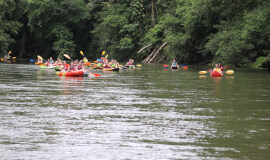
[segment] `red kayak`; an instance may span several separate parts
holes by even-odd
[[[210,72],[210,76],[217,77],[222,77],[223,75],[222,71],[217,71],[213,70],[215,71]]]
[[[57,72],[58,77],[59,76],[74,77],[81,77],[85,74],[84,73],[83,71],[73,71],[71,72]]]

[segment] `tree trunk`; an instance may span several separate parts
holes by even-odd
[[[159,55],[160,50],[164,47],[166,46],[167,42],[168,41],[164,42],[157,50],[157,45],[155,48],[149,56],[145,59],[144,59],[142,63],[155,63],[160,61],[166,56],[161,57],[161,55]],[[159,58],[160,57],[162,58]]]
[[[155,58],[156,58],[160,51],[167,43],[167,41],[163,43],[159,48],[154,55],[149,61],[150,64]]]
[[[145,59],[144,58],[143,63],[148,63],[150,58],[151,58],[154,53],[155,55],[155,53],[157,49],[157,47],[155,47],[151,54]]]
[[[153,28],[155,25],[155,14],[154,7],[155,9],[154,4],[154,0],[152,0],[152,10],[151,14],[152,24]]]
[[[141,53],[144,49],[149,47],[153,45],[152,44],[148,44],[150,45],[147,45],[140,49],[137,53]]]

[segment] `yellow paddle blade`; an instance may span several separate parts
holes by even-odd
[[[136,67],[142,67],[142,65],[141,64],[137,64]]]
[[[232,70],[228,70],[224,73],[229,74],[234,74],[234,71]]]
[[[108,57],[108,53],[105,57],[106,59]]]
[[[104,50],[102,53],[102,57],[105,53],[105,52]]]
[[[71,57],[69,55],[65,54],[64,55],[67,59],[71,59]]]
[[[199,74],[207,74],[209,72],[205,71],[199,71]]]
[[[1,58],[1,62],[2,61],[5,59]]]
[[[80,53],[83,57],[84,55],[83,51],[80,51]]]
[[[11,54],[11,51],[9,51],[8,54]]]
[[[12,57],[12,59],[16,59],[16,57]]]
[[[43,60],[43,58],[42,57],[38,55],[37,57],[39,57],[37,58]]]

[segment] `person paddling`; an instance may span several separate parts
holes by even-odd
[[[68,67],[68,71],[76,71],[76,66],[75,68],[74,62],[71,62],[70,66]]]
[[[60,65],[60,70],[64,71],[64,72],[68,71],[68,67],[69,68],[66,62],[67,61],[63,61],[63,63],[61,67]]]
[[[220,72],[221,71],[220,66],[220,64],[216,64],[214,69],[213,70],[213,71],[217,71]]]
[[[180,68],[176,61],[174,60],[176,59],[174,59],[171,65],[171,69],[179,69]]]
[[[119,64],[116,60],[112,60],[112,62],[108,65],[112,68],[119,68]]]
[[[82,62],[79,62],[77,68],[75,68],[79,71],[85,71],[85,69],[83,65],[82,66]]]
[[[104,68],[109,68],[111,67],[107,64],[109,63],[104,63]]]

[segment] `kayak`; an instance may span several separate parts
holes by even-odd
[[[184,66],[181,68],[187,69],[188,67],[189,66]]]
[[[119,68],[104,68],[101,70],[106,71],[119,71]]]
[[[93,65],[89,62],[85,63],[82,65],[86,66],[90,66]]]
[[[169,68],[169,65],[163,65],[163,68]]]
[[[52,66],[48,67],[46,66],[40,65],[40,68],[43,69],[59,69],[60,66]]]
[[[177,67],[171,67],[171,69],[180,69]]]
[[[135,66],[133,65],[126,65],[123,67],[128,68],[134,68],[135,70]]]
[[[103,67],[97,66],[95,66],[90,68],[94,69],[103,69]]]
[[[40,65],[44,63],[42,62],[35,62],[36,65]]]
[[[212,71],[211,73],[210,71],[210,76],[217,77],[222,77],[223,75],[222,71]]]
[[[84,73],[83,71],[72,71],[70,72],[57,72],[55,73],[59,76],[74,77],[81,77],[85,74]]]

